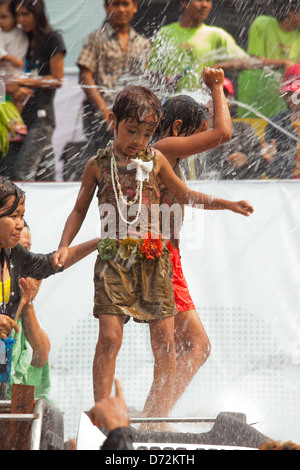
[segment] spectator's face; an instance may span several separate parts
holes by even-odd
[[[111,0],[108,2],[106,2],[105,6],[106,12],[109,18],[111,24],[116,27],[124,26],[130,23],[134,16],[137,11],[137,4],[136,0]]]
[[[24,216],[25,208],[24,199],[21,199],[18,206],[15,211],[11,214],[6,216],[1,216],[1,214],[5,214],[7,210],[11,207],[14,202],[14,196],[10,196],[5,205],[1,208],[0,213],[0,248],[9,249],[13,248],[18,244],[20,239],[21,233],[24,227]]]
[[[27,33],[28,33],[36,31],[37,24],[36,21],[34,14],[26,8],[20,3],[16,8],[17,23],[21,25],[23,30]]]
[[[298,29],[300,26],[300,6],[297,11],[290,11],[288,15],[289,23],[291,28],[294,29]]]
[[[15,21],[13,15],[10,13],[8,5],[1,5],[0,8],[0,28],[1,28],[3,32],[7,32],[11,30],[15,27]]]
[[[202,21],[206,20],[212,8],[212,0],[192,0],[188,1],[182,1],[182,5],[184,12],[184,14],[196,20]]]

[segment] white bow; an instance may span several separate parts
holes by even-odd
[[[149,181],[149,175],[153,168],[153,161],[145,162],[143,160],[136,158],[138,159],[133,159],[127,166],[128,170],[136,168],[136,180],[139,181],[145,181],[143,180]]]

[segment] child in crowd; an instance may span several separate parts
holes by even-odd
[[[86,96],[84,104],[83,123],[84,131],[87,137],[95,147],[95,154],[98,148],[104,148],[112,136],[109,127],[108,117],[118,91],[130,84],[136,84],[144,73],[146,68],[151,48],[150,40],[137,33],[131,25],[133,19],[138,10],[138,0],[102,0],[107,16],[106,20],[103,24],[90,34],[84,44],[77,61],[80,83]]]
[[[172,282],[173,267],[170,258],[167,240],[162,240],[159,236],[160,223],[154,215],[160,201],[156,177],[176,196],[181,204],[201,205],[204,209],[217,210],[230,210],[248,216],[254,211],[247,201],[232,202],[211,197],[191,190],[177,177],[167,159],[162,153],[147,146],[162,116],[161,101],[145,87],[133,86],[126,88],[118,94],[110,118],[115,139],[105,150],[101,150],[86,164],[76,204],[67,220],[57,252],[53,258],[54,264],[64,264],[65,254],[69,245],[80,229],[96,189],[103,230],[110,237],[101,240],[94,273],[95,292],[94,303],[94,316],[99,319],[99,333],[93,365],[94,397],[96,402],[110,395],[114,376],[116,359],[122,343],[123,326],[130,316],[138,321],[148,322],[152,349],[154,356],[154,377],[149,396],[155,405],[148,408],[146,401],[145,409],[148,416],[167,416],[170,410],[176,372],[176,362],[174,342],[174,317],[177,313]]]
[[[26,55],[28,47],[28,40],[25,34],[21,29],[17,27],[16,20],[10,9],[11,0],[0,0],[0,79],[6,81],[20,75],[24,72]],[[13,98],[11,100],[21,114],[23,107],[21,101]]]

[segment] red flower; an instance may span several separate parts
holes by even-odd
[[[141,251],[145,254],[146,258],[154,260],[159,257],[162,253],[164,246],[162,240],[158,238],[151,238],[151,233],[149,233],[147,238],[145,238],[143,244],[141,248]]]
[[[174,248],[175,249],[173,244],[169,241],[168,242],[167,247],[169,251],[170,254],[173,253]]]

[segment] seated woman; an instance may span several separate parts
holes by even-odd
[[[18,326],[14,319],[17,313],[22,298],[22,294],[19,282],[20,278],[33,277],[38,280],[44,279],[65,268],[69,267],[89,254],[96,249],[99,238],[69,248],[67,260],[63,266],[53,267],[52,262],[52,254],[34,254],[21,246],[19,243],[24,224],[25,202],[25,194],[18,186],[6,179],[0,177],[0,257],[1,265],[0,288],[1,294],[0,339],[4,339],[11,333],[12,329],[18,330]]]

